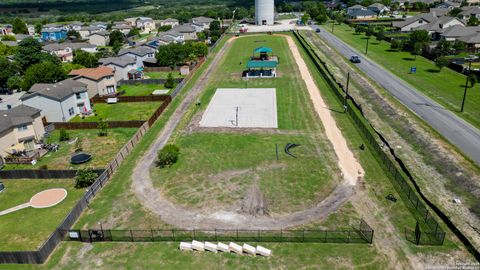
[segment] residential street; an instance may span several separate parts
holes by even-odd
[[[348,58],[353,55],[359,55],[362,62],[356,65],[367,75],[382,86],[402,103],[413,111],[421,118],[478,164],[480,164],[480,130],[474,127],[453,113],[431,99],[427,97],[404,81],[400,78],[394,75],[378,64],[374,62],[358,51],[354,49],[332,34],[328,30],[321,28],[319,35],[322,39],[335,48],[339,53]],[[468,98],[465,106],[469,107]],[[472,90],[469,90],[467,94],[472,94]],[[313,26],[314,30],[319,26]]]

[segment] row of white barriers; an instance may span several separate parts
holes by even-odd
[[[219,242],[216,244],[209,242],[202,242],[194,240],[191,242],[180,242],[179,249],[183,251],[193,250],[200,251],[208,251],[216,253],[220,251],[221,252],[228,252],[226,253],[232,252],[241,255],[245,253],[251,255],[256,256],[254,255],[259,255],[267,257],[271,256],[272,252],[271,250],[261,246],[254,247],[245,243],[241,246],[231,241],[228,245],[221,242]]]

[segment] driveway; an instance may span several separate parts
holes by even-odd
[[[336,49],[339,53],[348,58],[355,54],[360,56],[362,62],[356,65],[360,69],[369,77],[378,83],[394,96],[398,100],[430,125],[434,129],[448,140],[470,158],[480,165],[480,130],[474,127],[470,124],[428,97],[424,95],[418,90],[387,70],[358,51],[354,49],[332,34],[323,28],[321,28],[321,32],[317,34],[332,47]],[[319,26],[311,26],[315,29]]]

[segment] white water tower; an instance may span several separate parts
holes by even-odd
[[[255,24],[258,25],[273,25],[274,23],[274,0],[255,0]]]

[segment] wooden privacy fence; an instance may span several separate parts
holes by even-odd
[[[146,96],[117,96],[116,99],[117,97],[119,103],[126,102],[151,102],[164,101],[168,99],[169,95],[150,95]],[[94,96],[96,97],[91,98],[90,101],[92,103],[107,103],[108,98],[104,97]]]
[[[65,129],[69,130],[74,129],[98,129],[98,126],[99,122],[48,122],[47,125],[53,124],[56,129]],[[104,121],[108,124],[108,128],[138,128],[142,126],[145,121],[141,120],[132,120],[128,121]]]
[[[120,80],[118,83],[119,86],[125,85],[129,85],[154,84],[163,84],[165,83],[167,79],[143,79],[139,80]],[[183,79],[184,78],[175,78],[172,80],[176,83],[180,83]]]
[[[0,170],[0,179],[58,179],[64,179],[73,178],[76,176],[77,170]],[[96,169],[95,172],[99,175],[103,173],[104,169]]]

